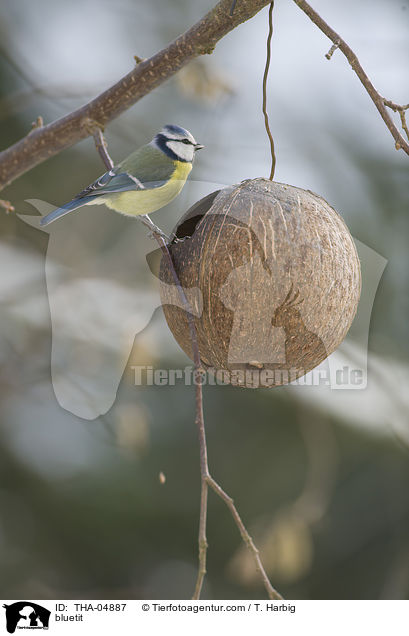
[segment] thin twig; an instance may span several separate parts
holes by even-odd
[[[406,120],[406,115],[405,111],[401,110],[403,111],[399,111],[399,113],[401,121],[402,128],[406,134],[409,141],[409,129]]]
[[[207,478],[207,483],[212,489],[224,502],[230,511],[235,523],[239,530],[243,541],[251,553],[254,560],[257,571],[259,572],[268,595],[269,599],[282,600],[283,598],[275,588],[271,584],[262,564],[257,547],[255,546],[254,542],[243,523],[232,498],[228,495],[209,474]]]
[[[273,31],[272,15],[274,6],[274,0],[270,3],[269,12],[269,30],[267,40],[267,44],[266,61],[263,79],[263,93],[262,111],[264,116],[265,126],[268,138],[269,138],[271,155],[271,169],[269,179],[273,180],[275,171],[276,161],[274,142],[270,128],[267,110],[267,82],[271,56],[271,42]]]
[[[112,170],[114,168],[114,164],[108,152],[106,141],[103,132],[103,128],[101,124],[95,120],[90,118],[85,118],[83,122],[83,127],[87,130],[88,134],[93,136],[95,145],[99,155],[105,166],[108,171]]]
[[[34,130],[38,128],[42,128],[44,125],[44,121],[42,116],[40,114],[33,123],[32,121],[32,130]]]
[[[106,167],[108,171],[113,169],[114,164],[107,151],[106,141],[101,128],[97,127],[94,132],[93,135],[96,148]]]
[[[409,141],[409,130],[406,119],[406,112],[409,108],[409,104],[400,105],[387,99],[383,98],[384,104],[388,107],[395,112],[398,112],[400,117],[401,121],[402,128],[406,134]]]
[[[335,51],[339,48],[340,44],[340,42],[338,41],[332,45],[329,50],[325,55],[325,57],[329,60],[331,59]]]
[[[208,546],[207,539],[207,522],[208,484],[207,480],[209,476],[207,454],[207,447],[203,411],[202,383],[201,382],[202,374],[197,373],[196,380],[196,423],[199,437],[200,459],[201,487],[200,505],[199,526],[198,547],[199,551],[198,556],[199,562],[198,573],[194,592],[192,598],[195,600],[200,598],[202,588],[206,572],[207,550]],[[196,372],[199,371],[195,361]],[[190,314],[193,325],[193,315]]]
[[[385,98],[383,98],[384,104],[391,109],[396,112],[399,111],[405,111],[409,109],[409,103],[404,105],[401,105],[394,102]]]
[[[372,100],[395,141],[395,146],[396,150],[403,149],[405,153],[409,155],[409,144],[403,137],[395,125],[386,108],[384,99],[375,88],[360,63],[356,55],[348,45],[321,17],[305,0],[293,0],[299,7],[310,19],[334,44],[338,44],[338,47],[342,52],[349,62],[353,70],[356,74]]]

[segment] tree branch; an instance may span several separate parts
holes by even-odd
[[[268,4],[270,0],[240,0],[232,16],[230,14],[231,0],[222,0],[198,22],[165,48],[148,59],[140,61],[134,69],[115,84],[85,105],[53,123],[34,129],[25,137],[12,146],[0,153],[0,190],[18,177],[40,163],[90,135],[88,124],[90,120],[95,121],[101,129],[170,77],[196,57],[211,53],[219,40],[236,27],[251,18]]]
[[[347,59],[372,100],[395,141],[396,150],[403,149],[405,153],[409,155],[409,144],[400,133],[389,114],[385,106],[386,100],[380,95],[371,82],[361,65],[356,55],[348,45],[321,17],[305,0],[293,0],[299,7],[324,34],[332,41],[334,45],[326,55],[327,59],[330,59],[335,49],[339,48]],[[402,126],[405,120],[401,113],[404,112],[400,110]],[[391,108],[390,104],[386,104]]]

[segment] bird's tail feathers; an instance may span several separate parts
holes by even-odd
[[[59,208],[56,209],[43,217],[40,221],[40,226],[45,226],[57,219],[67,214],[72,211],[89,203],[94,197],[86,197],[82,198],[76,198],[67,203]]]

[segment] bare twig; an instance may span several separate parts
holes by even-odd
[[[101,128],[97,123],[90,120],[88,124],[87,124],[91,133],[93,136],[95,145],[98,152],[107,170],[109,171],[113,169],[114,165],[113,161],[108,153],[107,146],[103,132]]]
[[[256,547],[251,537],[243,523],[232,498],[228,495],[210,475],[207,476],[207,483],[212,489],[224,502],[230,511],[235,523],[239,530],[244,543],[250,551],[255,563],[256,568],[260,575],[264,586],[270,599],[278,600],[283,598],[275,588],[271,584],[265,571],[260,558],[258,549]]]
[[[401,105],[398,104],[392,101],[385,98],[383,98],[384,104],[388,107],[392,109],[393,111],[398,112],[405,111],[409,109],[409,104]]]
[[[42,128],[44,125],[43,117],[42,116],[38,116],[36,119],[36,121],[32,122],[32,130],[34,130],[38,128]]]
[[[387,99],[383,98],[384,104],[388,107],[395,112],[398,112],[401,120],[402,129],[403,129],[409,140],[409,130],[406,119],[406,112],[409,108],[409,104],[404,105],[400,105]]]
[[[107,154],[106,149],[106,145],[104,137],[102,133],[101,129],[97,128],[93,135],[96,148],[102,158]],[[111,170],[114,166],[112,161],[109,157],[109,161],[104,161],[107,170]]]
[[[257,549],[252,539],[244,525],[232,499],[210,475],[208,466],[206,437],[203,410],[203,400],[202,381],[204,370],[201,364],[197,333],[192,310],[176,271],[166,240],[166,236],[151,220],[148,215],[142,215],[142,222],[149,228],[157,242],[167,263],[187,316],[190,334],[195,372],[195,407],[196,415],[195,420],[198,431],[200,454],[201,493],[198,543],[199,553],[199,562],[198,573],[193,598],[199,600],[206,572],[207,550],[208,546],[206,533],[207,519],[208,487],[211,487],[218,496],[226,503],[239,530],[243,540],[253,556],[257,570],[260,574],[269,598],[274,599],[282,599],[280,595],[272,586],[264,569]],[[98,128],[99,134],[94,134],[95,145],[106,167],[113,166],[113,162],[108,152],[106,143],[102,131]]]
[[[329,50],[325,55],[325,56],[329,61],[332,57],[332,56],[337,49],[339,48],[340,44],[340,43],[338,40],[337,42],[333,44]]]
[[[377,91],[362,67],[356,55],[348,45],[321,17],[305,0],[293,0],[300,8],[311,20],[333,43],[338,45],[338,47],[345,56],[372,100],[395,141],[395,145],[396,149],[403,149],[405,153],[409,155],[409,144],[400,133],[389,114],[385,106],[385,100]]]
[[[208,484],[207,480],[209,476],[207,454],[207,447],[203,413],[202,376],[200,365],[200,360],[198,348],[197,349],[197,359],[194,358],[196,373],[196,423],[199,437],[200,457],[201,488],[200,505],[198,545],[199,553],[198,555],[199,561],[198,573],[194,593],[192,599],[199,599],[201,594],[204,578],[206,574],[207,548],[208,548],[207,537],[207,514],[208,492]],[[188,316],[194,327],[194,321],[193,316],[190,312]],[[195,328],[196,342],[197,346],[197,336]]]
[[[274,0],[270,3],[269,12],[269,29],[266,48],[267,47],[265,68],[263,78],[263,88],[262,92],[263,96],[262,107],[267,135],[270,143],[271,159],[271,169],[269,179],[273,180],[275,171],[276,161],[274,142],[270,128],[267,110],[267,82],[271,56],[271,42],[273,31],[272,15],[274,6]]]
[[[111,121],[117,117],[195,58],[201,55],[212,53],[218,41],[237,26],[251,18],[270,2],[267,0],[243,0],[237,5],[233,16],[228,15],[232,0],[221,0],[205,16],[166,47],[151,57],[138,63],[128,74],[87,104],[56,121],[35,130],[12,146],[0,153],[0,189],[36,165],[89,136],[86,121],[94,120],[103,128]]]
[[[406,120],[406,116],[405,111],[399,111],[399,113],[401,121],[402,128],[404,131],[409,141],[409,129]]]

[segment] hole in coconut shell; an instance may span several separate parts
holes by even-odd
[[[215,198],[219,194],[220,190],[218,190],[208,195],[192,206],[187,217],[183,221],[177,228],[175,234],[176,238],[181,239],[192,237],[199,222],[211,207]]]

